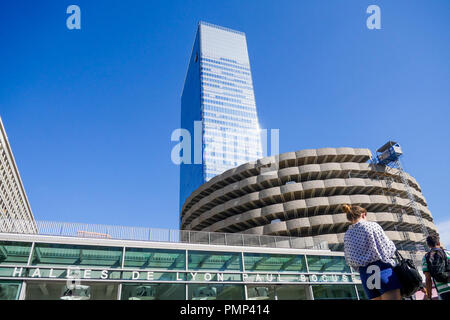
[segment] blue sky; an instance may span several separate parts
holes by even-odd
[[[436,222],[448,231],[450,218],[447,200],[450,181],[448,166],[450,131],[448,123],[450,118],[450,2],[446,0],[418,1],[312,1],[223,0],[219,1],[88,1],[11,1],[0,4],[0,110],[36,219],[172,228],[178,228],[178,210],[179,168],[171,162],[170,153],[175,143],[170,141],[170,135],[180,124],[180,96],[198,21],[202,20],[246,32],[261,128],[280,128],[280,152],[309,148],[332,147],[366,147],[374,150],[391,138],[400,142],[404,151],[403,165],[420,183]],[[66,25],[66,9],[71,3],[81,7],[81,30],[67,30]],[[366,9],[372,3],[381,7],[381,30],[368,30]]]

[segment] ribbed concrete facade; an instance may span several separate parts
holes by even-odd
[[[221,232],[234,232],[302,237],[311,242],[327,241],[331,249],[343,250],[343,238],[349,224],[341,207],[345,203],[361,205],[368,210],[368,219],[379,223],[384,229],[400,250],[410,250],[423,240],[419,222],[413,211],[404,186],[395,169],[371,164],[367,161],[372,157],[370,150],[349,148],[325,148],[296,151],[282,154],[277,157],[269,157],[231,169],[205,183],[192,194],[183,205],[180,224],[182,229]],[[406,174],[418,208],[429,232],[438,233],[419,185],[415,179]],[[279,165],[272,171],[266,168],[270,163]]]
[[[1,118],[0,119],[0,232],[13,232],[35,233],[37,230],[33,215],[15,161]]]

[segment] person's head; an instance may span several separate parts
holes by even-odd
[[[367,215],[367,210],[364,208],[360,206],[346,204],[342,206],[348,220],[349,221],[354,224],[362,219],[365,220]]]
[[[440,246],[440,240],[438,235],[431,235],[426,238],[427,245],[431,248],[441,247]]]

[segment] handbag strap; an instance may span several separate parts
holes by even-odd
[[[403,256],[402,256],[398,250],[395,251],[395,256],[399,261],[400,262],[404,260]]]

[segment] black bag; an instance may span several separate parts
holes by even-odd
[[[426,254],[426,260],[429,273],[433,277],[435,281],[442,283],[448,283],[450,275],[449,268],[448,260],[446,252],[443,249],[438,248],[432,249]]]
[[[404,259],[398,251],[396,251],[396,256],[398,260],[398,264],[394,267],[394,271],[401,284],[402,288],[401,289],[401,293],[402,297],[409,297],[416,293],[422,286],[423,280],[420,274],[417,270],[412,260],[408,259]]]

